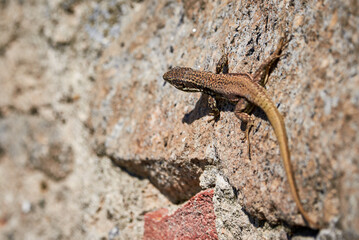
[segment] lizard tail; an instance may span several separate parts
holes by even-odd
[[[306,221],[314,228],[319,228],[315,221],[312,219],[304,209],[299,197],[298,190],[294,177],[292,165],[290,159],[290,152],[288,148],[288,141],[287,137],[286,130],[283,118],[274,104],[267,95],[263,93],[260,98],[267,98],[265,99],[256,99],[255,104],[259,106],[266,114],[273,128],[279,143],[280,151],[283,161],[286,173],[290,188],[291,193],[298,208],[300,212]]]

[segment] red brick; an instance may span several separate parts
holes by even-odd
[[[160,209],[145,215],[145,222],[144,239],[147,240],[154,239],[158,240],[179,239],[187,239],[185,240],[195,239],[199,240],[203,239],[218,239],[215,224],[215,217],[212,198],[214,191],[212,190],[207,190],[199,193],[191,199],[184,205],[174,213],[172,215],[168,215],[168,209]]]

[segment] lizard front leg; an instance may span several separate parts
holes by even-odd
[[[209,115],[214,117],[209,120],[207,121],[209,122],[217,122],[220,118],[220,112],[218,108],[217,107],[217,102],[216,98],[210,95],[208,95],[208,106],[210,107],[211,111],[209,114]]]
[[[228,59],[228,54],[226,53],[224,53],[216,65],[216,74],[221,74],[219,73],[226,74],[229,72]]]
[[[215,121],[213,122],[215,122],[219,120],[220,118],[220,112],[218,108],[217,107],[217,99],[214,97],[210,95],[208,95],[208,106],[210,107],[211,111],[209,115],[213,116],[213,118],[209,120],[207,121],[209,122]],[[227,74],[229,70],[228,63],[228,54],[224,53],[216,65],[216,74]]]

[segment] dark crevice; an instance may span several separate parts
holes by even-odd
[[[107,155],[115,166],[119,167],[131,176],[140,179],[147,179],[164,195],[173,203],[177,204],[186,201],[202,190],[199,184],[199,178],[206,166],[210,165],[209,160],[193,159],[189,161],[173,161],[149,159],[135,160],[127,160],[115,157],[111,155]]]

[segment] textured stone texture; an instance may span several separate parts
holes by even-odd
[[[100,17],[96,18],[99,11],[109,9],[114,3],[107,2],[104,7],[89,1],[69,1],[0,1],[0,181],[0,239],[141,239],[143,235],[143,214],[161,207],[171,207],[169,201],[146,179],[136,179],[113,165],[109,158],[97,157],[90,146],[91,135],[86,123],[90,115],[91,90],[94,86],[96,60],[105,46],[94,32],[95,26],[90,26],[91,15],[98,24],[103,23]],[[100,31],[105,32],[105,27]]]
[[[304,206],[323,226],[317,237],[353,239],[359,238],[359,171],[358,166],[359,146],[359,81],[358,66],[359,44],[359,6],[356,0],[328,1],[152,1],[77,1],[57,0],[52,1],[0,1],[0,8],[0,211],[0,238],[76,238],[140,239],[143,234],[143,217],[145,213],[164,207],[189,199],[203,188],[216,186],[214,206],[219,239],[244,239],[252,235],[265,239],[315,237],[317,233],[301,227],[304,223],[290,195],[275,136],[263,112],[257,109],[253,113],[258,117],[251,135],[252,153],[249,161],[246,142],[242,141],[244,127],[233,115],[233,105],[221,102],[222,119],[214,125],[207,123],[209,108],[199,94],[182,93],[163,82],[162,75],[171,66],[183,66],[212,71],[224,48],[230,53],[230,72],[253,72],[274,49],[283,31],[293,36],[283,57],[272,74],[267,89],[285,118],[295,175]]]
[[[229,183],[221,176],[217,175],[217,179],[215,181],[216,187],[215,192],[214,205],[216,217],[216,223],[219,239],[236,239],[240,238],[249,240],[262,239],[288,239],[288,235],[284,227],[280,226],[278,227],[274,227],[264,221],[261,221],[251,216],[246,212],[242,210],[236,199],[235,193]]]
[[[149,213],[145,215],[145,224],[144,239],[149,240],[184,239],[199,239],[203,240],[208,239],[218,239],[215,224],[215,218],[212,199],[214,191],[212,190],[208,190],[199,193],[188,201],[188,202],[170,216],[167,209],[160,209],[154,212]]]

